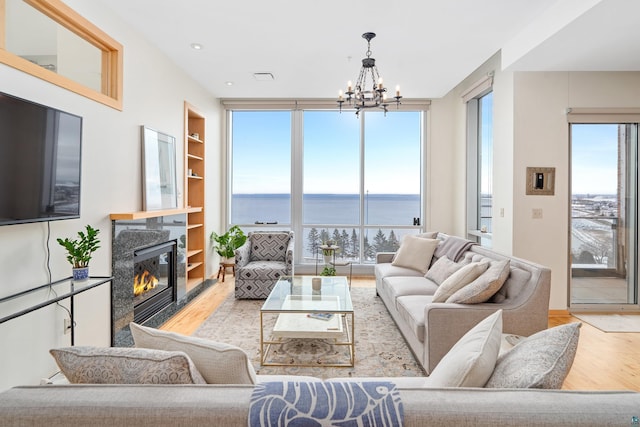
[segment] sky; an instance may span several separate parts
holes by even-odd
[[[617,182],[618,124],[573,124],[571,132],[572,183],[572,194],[616,194]]]
[[[291,115],[290,111],[246,112],[233,113],[233,193],[289,193],[291,176]],[[352,111],[341,113],[334,111],[304,111],[303,137],[304,141],[303,159],[303,190],[305,194],[358,194],[360,174],[359,167],[360,122]],[[381,112],[366,112],[365,117],[365,190],[373,194],[420,194],[421,112],[396,112],[390,111],[386,116]]]
[[[291,111],[251,112],[233,112],[233,194],[270,193],[289,193],[291,186]],[[303,190],[304,194],[359,194],[359,140],[360,122],[351,111],[340,114],[334,111],[304,111]],[[366,112],[365,117],[365,178],[364,191],[373,194],[420,194],[420,112],[395,112],[391,110],[386,116],[381,112]],[[615,194],[617,185],[617,124],[574,124],[572,128],[572,193],[577,194]],[[491,180],[488,176],[483,176],[483,192],[488,192]],[[491,117],[483,117],[483,122]]]

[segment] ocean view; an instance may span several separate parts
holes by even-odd
[[[303,198],[303,225],[323,224],[338,225],[360,225],[360,196],[356,194],[305,194]],[[232,198],[232,206],[231,223],[236,224],[253,224],[257,222],[287,224],[291,223],[290,194],[234,194]],[[397,194],[371,194],[363,196],[363,222],[367,225],[413,225],[413,217],[421,217],[420,198],[418,194],[413,195]]]

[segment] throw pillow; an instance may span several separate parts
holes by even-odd
[[[438,235],[439,232],[437,231],[429,231],[427,232],[421,233],[414,235],[421,238],[436,239]]]
[[[452,261],[445,255],[441,257],[430,267],[425,276],[426,278],[431,280],[438,285],[442,284],[445,280],[462,267],[462,265]]]
[[[477,278],[467,285],[457,291],[445,301],[449,303],[474,304],[486,302],[500,289],[509,276],[510,270],[510,261],[508,260],[495,261],[491,262],[489,268]]]
[[[527,388],[560,389],[572,365],[578,345],[580,323],[572,323],[541,331],[525,339],[498,359],[493,374],[485,386],[489,388]]]
[[[486,271],[489,265],[489,262],[472,262],[462,267],[441,283],[434,294],[432,302],[446,302],[450,296],[465,286],[473,281]]]
[[[417,237],[412,235],[406,235],[403,239],[400,247],[391,265],[409,268],[420,271],[424,274],[429,266],[434,252],[440,240]]]
[[[97,384],[204,384],[205,381],[189,358],[185,353],[177,351],[164,351],[144,349],[113,347],[101,348],[97,347],[77,346],[49,350],[57,364],[70,383]]]
[[[182,351],[188,355],[208,384],[256,384],[256,375],[254,369],[246,353],[241,349],[235,346],[199,338],[182,335],[177,333],[164,331],[139,325],[132,322],[130,327],[136,347],[174,351]]]
[[[425,383],[427,387],[483,387],[493,372],[500,349],[502,334],[502,310],[498,310],[483,320],[465,334],[438,363]]]

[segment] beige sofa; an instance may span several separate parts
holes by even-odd
[[[461,254],[461,263],[486,260],[491,261],[509,260],[510,274],[499,292],[505,299],[500,302],[489,301],[484,303],[474,304],[432,303],[432,298],[439,285],[425,277],[424,273],[413,269],[391,265],[395,253],[378,253],[375,274],[377,295],[381,298],[415,356],[429,375],[441,359],[462,336],[481,320],[499,309],[503,309],[503,333],[526,336],[547,328],[548,324],[548,309],[550,289],[550,269],[540,265],[514,257],[506,256],[474,244],[465,252]],[[450,237],[440,232],[436,237],[444,242]],[[438,259],[434,254],[432,265]]]
[[[0,426],[45,426],[49,427],[102,426],[199,426],[247,426],[249,404],[254,386],[248,385],[71,385],[61,386],[16,387],[0,394]],[[640,393],[619,391],[613,392],[602,391],[594,392],[523,389],[471,389],[467,388],[427,389],[400,387],[399,392],[404,410],[404,426],[564,426],[623,426],[636,425],[640,412]]]

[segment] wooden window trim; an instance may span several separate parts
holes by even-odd
[[[102,73],[101,92],[96,91],[70,79],[32,63],[6,50],[5,25],[6,16],[5,7],[5,0],[0,0],[0,23],[2,27],[0,34],[0,62],[98,102],[119,110],[123,110],[123,46],[85,18],[80,15],[60,0],[23,0],[28,4],[102,51]]]

